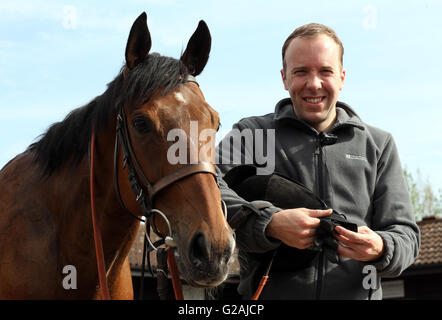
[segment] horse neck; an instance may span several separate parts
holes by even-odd
[[[113,145],[115,137],[114,125],[108,126],[110,127],[95,133],[94,164],[94,196],[96,218],[101,234],[105,259],[106,271],[112,267],[113,272],[118,272],[128,253],[138,230],[139,222],[135,219],[122,211],[115,193],[113,167]],[[88,156],[86,155],[78,167],[74,169],[70,168],[63,168],[58,179],[64,186],[58,194],[70,196],[64,196],[62,210],[63,214],[60,232],[66,240],[68,255],[77,255],[80,251],[87,261],[91,261],[91,265],[95,265],[95,259],[90,259],[95,253],[93,230],[92,223],[90,194],[89,181],[90,173]]]

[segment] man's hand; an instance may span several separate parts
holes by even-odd
[[[313,245],[313,241],[315,236],[316,230],[320,223],[320,217],[324,217],[330,215],[333,211],[332,209],[324,210],[315,210],[303,208],[298,208],[294,209],[289,209],[280,211],[274,214],[270,222],[267,227],[266,231],[266,235],[280,240],[286,244],[286,245],[300,249],[305,249]]]
[[[381,257],[384,252],[384,244],[382,238],[375,232],[366,226],[358,227],[358,233],[353,232],[340,226],[336,226],[335,229],[336,232],[335,239],[339,241],[337,251],[338,255],[360,261],[368,262],[369,261],[373,261]]]

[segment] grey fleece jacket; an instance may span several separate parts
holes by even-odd
[[[218,147],[218,153],[233,141],[232,137],[248,128],[256,137],[256,129],[264,129],[264,137],[268,129],[274,129],[275,136],[274,165],[275,171],[298,181],[316,193],[331,208],[345,214],[348,219],[360,226],[367,226],[378,233],[384,241],[385,253],[379,260],[367,264],[343,257],[338,265],[328,261],[322,253],[318,254],[308,267],[296,271],[270,272],[270,279],[261,295],[262,299],[382,299],[381,277],[395,277],[411,265],[417,256],[420,244],[420,233],[415,221],[407,188],[394,140],[389,133],[365,124],[347,104],[337,102],[337,120],[328,133],[337,137],[336,141],[330,142],[324,141],[324,136],[306,123],[296,118],[291,100],[287,98],[282,100],[276,105],[275,112],[262,116],[245,118],[239,121]],[[281,209],[262,201],[248,202],[241,198],[220,178],[221,195],[227,205],[229,218],[253,211],[235,231],[239,251],[239,258],[241,266],[239,292],[246,299],[250,298],[261,275],[260,264],[264,261],[259,256],[280,246],[281,241],[266,236],[265,230],[273,214]],[[364,277],[374,275],[362,272],[366,264],[376,267],[377,284],[369,290],[363,285]],[[229,170],[240,163],[231,164],[224,162],[217,165],[221,177]],[[241,152],[253,157],[253,146],[246,146],[243,141]]]

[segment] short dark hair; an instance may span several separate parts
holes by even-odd
[[[317,23],[310,23],[299,27],[292,32],[286,40],[282,48],[282,59],[284,71],[286,69],[285,54],[288,47],[292,40],[299,37],[310,37],[319,35],[323,34],[329,37],[335,41],[338,45],[340,49],[340,56],[341,68],[343,65],[343,61],[344,49],[343,45],[341,41],[334,30],[327,26]]]

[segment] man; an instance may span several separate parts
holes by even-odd
[[[420,238],[419,230],[415,222],[405,180],[394,141],[391,134],[363,123],[351,107],[338,101],[339,92],[343,89],[345,77],[343,66],[343,45],[333,30],[321,24],[309,24],[296,29],[287,39],[282,48],[283,67],[281,71],[283,84],[291,97],[277,103],[274,113],[243,119],[234,125],[233,129],[220,144],[219,150],[227,150],[226,146],[247,129],[254,134],[258,128],[275,135],[275,148],[266,152],[274,152],[275,171],[297,180],[315,192],[329,207],[345,214],[348,220],[358,225],[358,232],[353,232],[337,225],[334,230],[334,236],[338,243],[336,252],[340,257],[340,263],[330,262],[321,251],[309,265],[300,269],[270,270],[270,278],[261,295],[262,299],[382,299],[380,277],[396,277],[413,262],[418,253]],[[265,201],[246,201],[233,192],[221,179],[220,183],[222,196],[227,205],[230,220],[240,216],[246,217],[236,230],[241,268],[240,294],[248,300],[256,289],[257,280],[262,272],[263,254],[276,249],[282,244],[302,250],[310,250],[322,217],[329,216],[333,210],[314,210],[310,208],[278,208]],[[226,162],[226,154],[222,154],[218,167],[222,175],[240,163]],[[243,144],[241,150],[233,149],[248,157],[257,148]],[[369,276],[365,270],[375,270],[376,283],[367,284],[363,277]],[[372,269],[364,269],[369,264]]]

